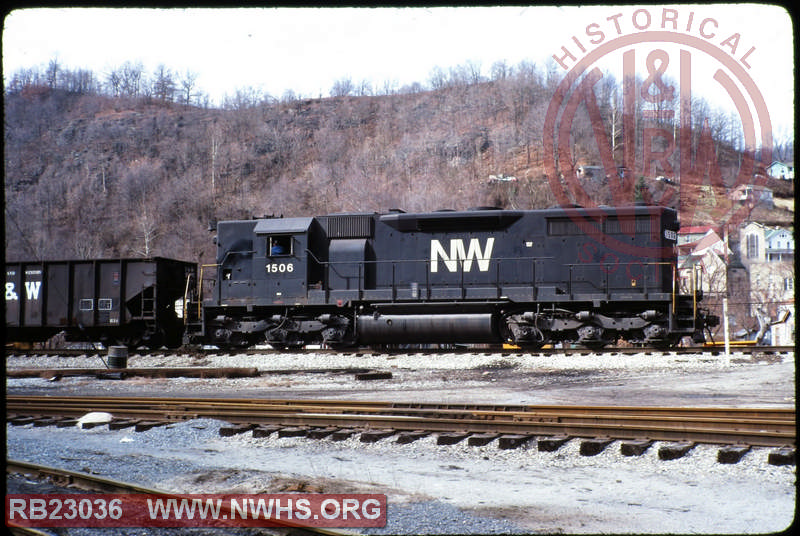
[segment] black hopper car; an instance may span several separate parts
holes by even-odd
[[[48,263],[7,265],[6,299],[7,335],[47,335],[63,330],[73,337],[93,336],[127,344],[176,344],[182,335],[184,343],[237,347],[266,343],[278,348],[294,348],[320,343],[334,348],[418,344],[513,344],[534,350],[546,344],[571,343],[597,348],[622,340],[650,346],[671,347],[687,335],[699,343],[719,319],[698,306],[702,296],[698,290],[683,295],[677,291],[677,212],[668,208],[647,206],[607,208],[562,208],[526,211],[487,209],[410,213],[400,211],[218,222],[216,229],[217,262],[201,266],[164,259],[151,260],[154,278],[141,281],[132,261],[87,261],[92,268],[77,264],[58,265],[66,274],[51,278]],[[48,300],[37,307],[28,292],[35,271],[41,271],[39,298]],[[79,282],[78,268],[84,269],[88,283]],[[18,301],[9,301],[10,288]]]
[[[185,327],[182,312],[187,283],[196,280],[196,264],[163,258],[145,259],[107,259],[6,263],[5,301],[6,327],[6,340],[12,342],[43,342],[62,332],[66,341],[99,342],[108,345],[119,344],[134,347],[142,345],[155,348],[163,346],[177,347],[182,344]]]

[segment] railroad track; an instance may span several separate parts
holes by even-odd
[[[378,374],[373,369],[352,367],[303,369],[260,369],[253,367],[150,367],[128,368],[83,368],[72,367],[68,368],[50,368],[6,369],[6,378],[26,378],[37,377],[49,379],[59,379],[64,377],[85,376],[120,379],[135,377],[166,378],[188,377],[201,378],[244,378],[271,375],[310,374],[354,374],[357,378],[371,373]]]
[[[260,372],[257,368],[251,367],[155,367],[133,368],[44,368],[22,369],[6,369],[6,378],[19,378],[42,377],[47,379],[80,376],[92,376],[103,378],[112,375],[120,379],[130,377],[172,378],[181,377],[212,378],[238,378],[259,376]]]
[[[49,481],[54,485],[65,488],[74,488],[91,492],[109,494],[137,494],[173,496],[175,493],[106,478],[83,472],[77,472],[55,467],[16,460],[6,460],[6,475],[19,474],[39,480]],[[286,534],[298,535],[309,534],[314,535],[318,534],[332,536],[355,536],[355,533],[342,530],[336,530],[320,527],[307,526],[299,522],[281,521],[276,519],[275,522],[289,530]],[[11,526],[12,533],[37,535],[48,534],[32,528]],[[257,530],[249,529],[253,532],[267,534],[276,534],[276,530]]]
[[[677,355],[692,354],[701,354],[718,355],[725,352],[723,346],[713,347],[679,347],[667,349],[640,347],[611,347],[600,349],[576,348],[561,348],[543,349],[535,351],[509,348],[481,348],[467,347],[411,349],[372,349],[368,348],[340,350],[307,348],[288,350],[277,350],[265,348],[252,348],[232,350],[206,349],[161,349],[153,350],[139,349],[131,351],[131,356],[142,355],[176,356],[190,354],[200,357],[215,355],[270,355],[292,353],[299,354],[332,353],[344,355],[401,355],[410,353],[435,355],[448,354],[473,354],[524,355],[528,354],[549,355],[583,355],[592,354],[605,355],[651,353],[659,355],[669,353]],[[72,357],[98,355],[103,356],[107,354],[106,348],[75,349],[26,349],[6,348],[5,352],[7,356],[22,357]],[[795,348],[791,346],[741,346],[733,345],[730,352],[748,354],[761,353],[770,354],[793,353]]]
[[[796,440],[795,409],[557,406],[401,403],[361,401],[315,400],[209,399],[200,398],[7,396],[7,417],[11,423],[43,422],[47,424],[59,424],[52,419],[72,419],[92,411],[108,412],[131,427],[142,423],[159,424],[197,418],[219,419],[238,426],[231,434],[258,428],[275,431],[286,427],[331,434],[342,430],[374,434],[378,438],[393,434],[438,433],[442,437],[481,438],[514,437],[522,441],[536,437],[559,438],[593,438],[602,440],[659,441],[793,448]]]

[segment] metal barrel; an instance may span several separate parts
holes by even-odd
[[[110,346],[108,349],[108,366],[111,368],[127,368],[128,348],[125,346]]]

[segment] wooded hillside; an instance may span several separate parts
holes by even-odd
[[[433,89],[383,95],[339,96],[317,99],[290,99],[235,103],[220,109],[182,103],[152,94],[142,96],[112,95],[30,82],[5,89],[6,260],[160,255],[192,261],[213,262],[213,245],[207,229],[210,221],[268,215],[295,216],[350,211],[462,209],[485,205],[507,208],[544,208],[558,203],[543,172],[542,157],[543,121],[555,83],[547,74],[533,69],[491,79],[445,83]],[[600,160],[588,141],[593,134],[588,124],[572,133],[581,163],[594,164]],[[599,184],[597,196],[606,195]]]

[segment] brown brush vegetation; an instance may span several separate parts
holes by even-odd
[[[89,72],[67,72],[69,84],[47,83],[47,79],[13,79],[5,94],[5,134],[6,260],[143,256],[164,256],[211,263],[214,249],[207,229],[209,221],[275,215],[294,216],[349,211],[384,211],[393,208],[416,211],[492,206],[523,209],[548,207],[557,203],[543,169],[543,120],[555,85],[551,74],[524,64],[511,73],[503,71],[490,80],[451,77],[431,80],[431,89],[415,88],[383,95],[355,95],[340,86],[334,97],[315,99],[261,99],[242,93],[218,110],[190,99],[193,87],[164,89],[164,72],[154,79],[151,92],[127,90],[122,75],[107,92],[95,90]],[[591,126],[579,113],[573,133],[576,163],[599,163]],[[602,89],[603,116],[612,117],[612,84]],[[607,183],[591,186],[598,202],[609,198]],[[720,141],[721,154],[731,161],[720,166],[733,166],[738,156]],[[490,180],[491,175],[517,178],[513,181]],[[649,186],[657,199],[663,184]]]

